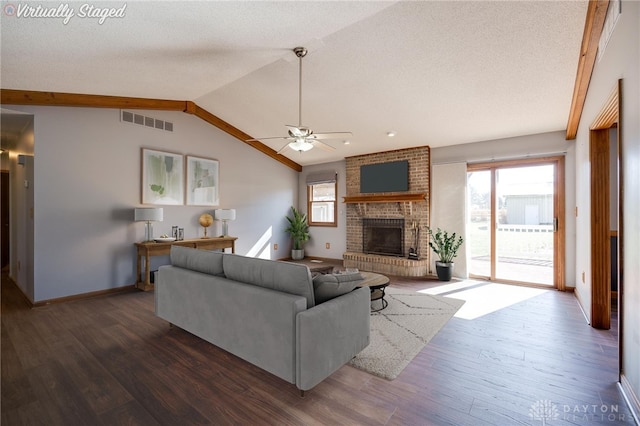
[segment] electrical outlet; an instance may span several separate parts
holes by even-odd
[[[330,244],[328,241],[325,245],[326,249],[330,249]]]
[[[584,283],[586,282],[585,277],[585,273],[583,270],[582,275],[582,282]]]
[[[276,243],[277,244],[273,244],[273,250],[276,251],[278,250],[278,244]]]

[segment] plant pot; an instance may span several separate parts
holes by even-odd
[[[291,258],[294,260],[302,260],[304,257],[304,250],[302,249],[298,249],[300,250],[292,250],[291,253]]]
[[[454,263],[445,263],[436,261],[436,268],[438,279],[442,281],[451,281],[454,265]]]

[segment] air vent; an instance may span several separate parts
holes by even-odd
[[[121,110],[121,121],[124,122],[165,131],[173,132],[173,123],[166,121],[162,120],[123,110]]]
[[[620,16],[622,11],[621,9],[622,5],[620,0],[613,0],[609,2],[608,7],[602,32],[600,37],[597,54],[598,62],[599,62],[603,55]]]

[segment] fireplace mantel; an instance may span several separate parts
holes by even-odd
[[[349,204],[352,203],[382,203],[405,202],[422,202],[426,201],[427,193],[408,193],[406,194],[376,195],[367,195],[347,196],[343,197],[345,203]]]

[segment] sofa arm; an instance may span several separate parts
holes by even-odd
[[[349,361],[369,344],[370,334],[370,291],[368,287],[364,287],[325,302],[310,309],[298,313],[296,319],[296,385],[299,389],[304,391],[312,388]]]

